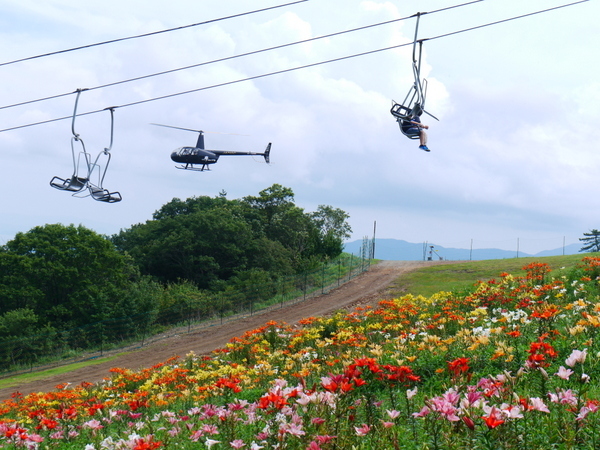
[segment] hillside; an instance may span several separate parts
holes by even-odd
[[[23,394],[53,390],[55,386],[67,382],[75,385],[85,382],[97,382],[110,375],[109,370],[114,367],[125,368],[135,370],[161,363],[174,356],[184,356],[192,351],[200,355],[209,353],[215,349],[224,347],[231,339],[243,335],[246,331],[263,326],[268,320],[293,324],[306,317],[324,316],[341,309],[350,309],[363,304],[374,304],[386,297],[387,288],[401,276],[424,266],[431,266],[432,263],[416,262],[384,261],[371,267],[371,269],[339,287],[328,294],[286,307],[247,317],[240,320],[213,326],[188,334],[184,334],[149,345],[132,352],[119,355],[108,362],[92,365],[64,374],[45,377],[25,384],[14,385],[0,390],[0,399],[9,398],[13,392],[18,391]],[[438,262],[434,264],[450,264],[447,262]]]
[[[386,260],[413,261],[422,261],[431,256],[434,261],[439,259],[457,261],[503,259],[520,257],[541,257],[578,254],[582,244],[577,243],[554,249],[545,250],[534,254],[530,254],[513,250],[506,250],[491,248],[479,249],[448,248],[432,243],[411,243],[403,240],[391,239],[377,239],[375,241],[375,258]],[[362,239],[345,243],[344,251],[359,255],[362,244]],[[434,246],[434,253],[430,253],[430,246]]]
[[[73,388],[65,384],[52,392],[40,392],[5,400],[0,416],[0,446],[38,448],[87,448],[151,450],[166,448],[193,449],[204,446],[215,450],[277,448],[304,450],[399,448],[408,450],[493,448],[506,450],[560,448],[595,450],[600,439],[599,342],[594,338],[600,319],[598,308],[600,271],[600,256],[589,254],[580,259],[576,255],[463,263],[437,262],[419,263],[424,269],[396,272],[411,263],[383,262],[328,295],[260,316],[258,326],[247,319],[232,322],[231,326],[245,325],[227,345],[200,355],[193,351],[212,338],[208,333],[187,335],[196,340],[180,348],[193,350],[180,360],[171,360],[148,367],[152,358],[145,358],[143,371],[113,368],[109,382]],[[472,282],[492,270],[502,272],[467,291],[447,291],[447,282],[437,279],[437,292],[427,297],[415,295],[406,281],[411,275],[422,281],[434,272],[467,273]],[[273,320],[284,316],[294,320],[290,323]],[[520,275],[503,271],[512,266]],[[395,278],[393,288],[382,287]],[[164,346],[173,351],[176,341]]]

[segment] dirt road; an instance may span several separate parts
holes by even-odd
[[[199,355],[208,353],[227,344],[231,338],[242,335],[246,331],[259,327],[272,320],[292,324],[303,318],[314,316],[323,316],[341,309],[352,309],[360,305],[374,304],[381,299],[387,298],[386,293],[391,284],[403,274],[427,265],[449,263],[445,261],[431,262],[383,261],[371,267],[369,271],[358,276],[347,283],[323,295],[286,307],[251,316],[221,325],[166,339],[120,356],[115,360],[78,369],[65,374],[53,376],[10,388],[0,390],[0,400],[8,398],[16,391],[26,394],[33,392],[52,391],[58,384],[69,382],[75,385],[85,381],[95,383],[110,375],[109,369],[113,367],[129,368],[134,370],[150,366],[164,361],[173,356],[183,357],[191,351]]]

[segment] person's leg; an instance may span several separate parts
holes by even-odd
[[[426,146],[427,142],[427,135],[425,131],[423,130],[421,130],[420,135],[420,145],[425,146]]]

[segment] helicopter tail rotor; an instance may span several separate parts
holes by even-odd
[[[266,163],[270,163],[270,158],[271,144],[270,142],[267,146],[263,155]]]

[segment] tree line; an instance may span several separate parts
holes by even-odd
[[[256,195],[230,201],[223,192],[216,197],[201,196],[182,200],[175,198],[154,213],[151,220],[131,226],[110,237],[101,235],[81,225],[48,224],[20,233],[0,248],[0,345],[29,336],[54,333],[83,348],[97,344],[84,332],[90,324],[143,315],[150,316],[195,302],[209,303],[216,293],[248,290],[260,286],[260,296],[274,295],[277,280],[310,269],[341,254],[344,240],[351,234],[347,212],[323,204],[310,213],[295,204],[293,190],[275,184]],[[68,330],[78,330],[75,341],[63,335]],[[11,354],[1,363],[7,364],[17,360],[19,355]],[[116,335],[105,338],[119,339]]]
[[[579,239],[583,244],[582,249],[581,247],[580,252],[600,252],[600,231],[596,229],[593,229],[586,233],[583,233],[584,237]]]

